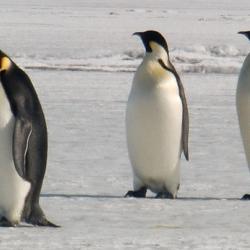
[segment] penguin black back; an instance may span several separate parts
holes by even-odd
[[[0,75],[2,84],[10,102],[12,111],[15,116],[17,116],[20,114],[25,114],[30,116],[37,115],[39,110],[39,116],[43,117],[42,108],[35,90],[30,79],[26,73],[21,69],[11,60],[11,64],[8,70],[2,71]]]
[[[47,162],[47,130],[46,123],[42,108],[36,92],[30,79],[26,73],[21,69],[4,53],[0,50],[0,75],[1,83],[5,92],[10,105],[11,110],[15,119],[13,135],[13,147],[12,151],[15,168],[20,177],[29,182],[30,182],[31,186],[30,190],[26,198],[22,214],[22,218],[28,223],[43,226],[57,226],[47,220],[39,204],[39,199]]]

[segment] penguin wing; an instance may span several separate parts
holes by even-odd
[[[182,147],[186,160],[189,160],[188,140],[189,134],[189,116],[186,98],[184,88],[180,78],[176,70],[170,61],[169,62],[169,67],[165,65],[165,63],[160,59],[158,59],[158,61],[163,68],[172,73],[173,73],[176,78],[177,83],[178,85],[180,98],[181,98],[183,108],[182,126]]]
[[[28,120],[21,118],[21,119],[17,117],[15,122],[15,126],[13,136],[13,155],[14,163],[16,170],[21,177],[25,179],[26,179],[26,156],[28,148],[29,142],[30,137],[32,132],[32,125]]]

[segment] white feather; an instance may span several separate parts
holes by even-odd
[[[250,168],[250,55],[249,53],[245,60],[241,69],[238,82],[236,96],[236,103],[239,122],[241,134],[243,142],[246,157],[248,164],[249,170]]]
[[[0,216],[6,217],[11,223],[16,224],[20,222],[22,210],[23,210],[25,199],[29,191],[30,187],[30,183],[21,178],[18,174],[15,168],[13,158],[12,150],[12,146],[14,127],[15,119],[11,111],[10,107],[9,102],[3,89],[2,85],[0,83]]]
[[[139,67],[134,78],[127,106],[126,118],[127,142],[129,155],[134,174],[134,189],[137,190],[143,186],[146,186],[154,192],[160,192],[166,190],[170,192],[175,196],[177,192],[180,179],[180,171],[179,167],[181,148],[182,122],[182,104],[176,79],[174,75],[162,68],[157,59],[162,58],[167,64],[166,55],[160,49],[155,53],[151,53],[146,55],[142,63]],[[155,72],[162,72],[156,75]]]

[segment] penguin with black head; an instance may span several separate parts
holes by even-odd
[[[184,89],[178,74],[170,60],[168,46],[164,37],[159,32],[152,30],[142,32],[137,32],[133,34],[140,37],[144,45],[146,52],[142,62],[135,73],[127,104],[126,117],[127,146],[130,160],[133,169],[134,191],[127,191],[126,197],[145,197],[148,188],[155,193],[157,198],[168,198],[173,199],[177,197],[177,192],[180,185],[180,159],[182,151],[188,161],[189,157],[188,146],[189,121],[188,110]]]
[[[46,168],[47,154],[47,131],[45,119],[42,108],[35,90],[30,79],[26,73],[21,69],[4,53],[0,50],[0,146],[0,226],[16,226],[22,221],[39,226],[49,226],[56,227],[56,225],[47,220],[39,204],[39,198]]]

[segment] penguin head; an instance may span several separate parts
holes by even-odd
[[[0,53],[0,73],[5,72],[3,71],[8,71],[10,68],[12,64],[12,62],[10,58],[4,53],[1,50]]]
[[[240,34],[245,35],[250,41],[250,31],[241,31],[237,33]]]
[[[152,30],[147,30],[149,31],[141,32],[136,32],[132,34],[134,35],[138,35],[141,39],[143,43],[147,53],[156,52],[162,50],[164,50],[167,54],[167,55],[169,54],[168,47],[167,43],[165,39],[159,32]]]

